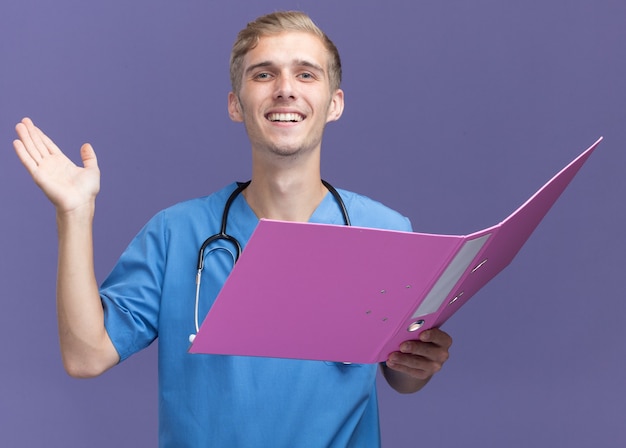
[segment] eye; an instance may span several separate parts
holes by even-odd
[[[254,79],[259,80],[266,80],[271,78],[271,74],[266,72],[262,72],[255,75],[254,74]]]
[[[315,79],[315,78],[312,73],[306,72],[304,72],[300,74],[299,77],[304,80],[311,80]]]

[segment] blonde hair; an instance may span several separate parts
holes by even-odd
[[[262,16],[247,24],[246,28],[240,31],[231,51],[230,62],[230,78],[233,91],[237,95],[241,87],[243,72],[243,60],[246,54],[256,46],[261,37],[280,33],[286,31],[292,31],[307,32],[319,37],[329,54],[329,79],[331,91],[338,89],[341,83],[342,72],[339,53],[335,45],[328,37],[311,19],[307,14],[297,11],[283,11],[272,13]]]

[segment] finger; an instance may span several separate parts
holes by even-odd
[[[389,358],[386,363],[388,367],[399,372],[401,372],[417,378],[425,379],[433,375],[441,369],[443,364],[431,361],[424,358],[395,352],[389,356]]]
[[[80,152],[84,168],[97,167],[97,159],[96,154],[93,148],[90,144],[87,143],[82,145]]]
[[[418,341],[405,341],[400,348],[400,353],[425,359],[425,360],[432,361],[443,364],[449,357],[448,347],[444,346],[440,346],[433,343]]]
[[[50,154],[60,153],[61,151],[58,147],[45,133],[35,126],[34,127],[35,129],[44,145],[45,145],[47,149]]]
[[[36,144],[33,140],[29,130],[24,120],[16,125],[15,129],[19,139],[21,143],[20,148],[24,150],[24,155],[28,155],[37,165],[41,161],[42,157],[41,153]]]
[[[40,153],[42,157],[44,157],[54,152],[58,152],[59,150],[49,137],[42,132],[37,126],[36,127],[30,118],[24,118],[22,122],[24,123],[27,128],[32,141],[36,146]]]
[[[441,347],[450,348],[453,342],[452,338],[448,334],[441,330],[436,328],[432,328],[421,333],[419,339],[420,341],[430,343],[437,345]]]
[[[399,354],[405,355],[410,357],[424,359],[429,361],[444,362],[447,358],[447,351],[437,346],[416,341],[407,341],[402,344]]]
[[[32,174],[34,170],[36,170],[38,164],[29,153],[26,149],[22,141],[18,139],[13,141],[13,146],[18,157],[27,170]]]

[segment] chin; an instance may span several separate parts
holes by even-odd
[[[270,151],[275,154],[284,156],[288,156],[295,155],[301,153],[305,151],[307,146],[300,143],[290,142],[274,142],[268,146]]]
[[[300,148],[282,147],[273,147],[271,150],[272,153],[283,157],[291,157],[296,156],[302,153],[302,149]]]

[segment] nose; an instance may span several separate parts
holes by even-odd
[[[291,99],[295,98],[296,89],[295,84],[295,80],[290,76],[286,74],[282,74],[277,78],[276,85],[276,90],[275,97],[278,99]]]

